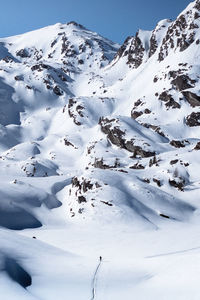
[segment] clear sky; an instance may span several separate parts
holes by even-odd
[[[0,12],[0,37],[15,35],[56,23],[66,23],[70,21],[75,21],[96,32],[114,41],[122,43],[128,35],[134,35],[139,28],[149,30],[153,29],[158,21],[166,18],[173,19],[192,1],[188,0],[6,0],[2,0]]]

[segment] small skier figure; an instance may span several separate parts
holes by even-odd
[[[102,256],[99,257],[100,261],[102,261]]]

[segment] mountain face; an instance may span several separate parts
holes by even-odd
[[[199,276],[194,271],[198,260],[193,257],[191,251],[199,248],[198,240],[200,180],[198,169],[200,165],[200,61],[200,0],[195,0],[174,20],[161,20],[153,31],[138,31],[135,36],[127,38],[122,46],[108,40],[76,23],[58,24],[17,36],[0,39],[0,166],[1,184],[0,219],[2,248],[0,252],[0,270],[2,285],[0,292],[5,294],[8,299],[62,299],[67,292],[71,300],[88,299],[91,295],[90,282],[93,282],[93,295],[105,300],[132,299],[133,294],[139,299],[147,299],[147,295],[151,295],[151,299],[185,299],[197,299],[199,285],[191,280]],[[102,254],[111,261],[109,266],[101,267],[102,259],[95,274],[101,279],[92,278],[96,257]],[[173,281],[183,266],[186,273],[174,288]],[[118,271],[123,275],[124,283],[116,288],[119,282]],[[154,263],[151,258],[163,256]],[[179,262],[174,255],[180,253]],[[169,262],[164,258],[170,254]],[[75,289],[80,282],[80,290]],[[167,298],[163,297],[163,288]]]

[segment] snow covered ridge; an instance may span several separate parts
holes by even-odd
[[[147,61],[152,55],[156,55],[159,62],[163,61],[171,52],[182,52],[187,49],[190,45],[194,43],[199,44],[199,30],[200,22],[199,24],[200,5],[199,1],[195,1],[188,6],[177,18],[175,21],[167,20],[163,20],[158,23],[156,27],[153,31],[144,31],[140,30],[137,32],[135,37],[128,37],[123,44],[119,50],[115,58],[115,62],[122,57],[126,57],[126,63],[132,68],[137,68],[143,63]]]
[[[198,241],[200,178],[198,170],[200,166],[200,79],[199,72],[200,0],[191,3],[174,21],[161,20],[153,31],[139,31],[135,37],[128,37],[122,47],[74,22],[58,24],[17,36],[0,39],[0,174],[1,178],[0,199],[0,294],[5,295],[3,300],[22,299],[65,299],[66,294],[71,300],[94,299],[105,300],[140,299],[182,299],[199,299],[198,282],[190,280],[199,276],[198,271],[194,272],[199,260],[192,257],[200,254]],[[174,286],[174,281],[181,267],[185,269],[178,285]],[[121,277],[125,279],[121,285]]]

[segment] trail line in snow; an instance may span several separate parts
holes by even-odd
[[[94,274],[92,282],[92,296],[91,300],[94,300],[95,298],[96,292],[97,278],[98,272],[102,262],[102,260],[100,259]]]
[[[198,250],[200,249],[200,247],[194,247],[196,248],[191,248],[183,250],[176,251],[167,253],[163,253],[150,256],[146,256],[145,258],[154,258],[158,257],[167,256],[179,254],[185,253],[193,251]]]

